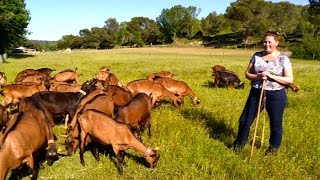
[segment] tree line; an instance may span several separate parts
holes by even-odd
[[[106,19],[103,27],[93,27],[90,29],[83,29],[79,30],[79,35],[65,35],[55,44],[50,43],[45,46],[29,42],[26,45],[37,49],[44,48],[53,50],[71,48],[72,49],[108,49],[118,46],[141,47],[147,45],[171,44],[183,39],[192,40],[196,39],[202,41],[206,46],[223,47],[231,44],[247,48],[261,42],[261,35],[266,31],[270,30],[279,32],[282,36],[282,46],[288,48],[293,52],[292,56],[301,58],[314,59],[320,59],[320,50],[318,50],[320,31],[320,5],[319,0],[309,0],[309,4],[305,6],[297,5],[287,2],[274,3],[270,1],[258,0],[237,0],[229,5],[224,14],[218,14],[214,11],[210,13],[205,17],[199,19],[198,16],[201,11],[201,9],[194,6],[184,7],[180,5],[176,5],[170,8],[163,9],[161,13],[155,20],[147,17],[134,17],[128,22],[118,22],[115,18],[111,17]],[[2,23],[0,22],[0,32]],[[22,0],[13,0],[25,2]]]

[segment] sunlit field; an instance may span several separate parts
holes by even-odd
[[[94,77],[100,67],[107,66],[120,80],[124,84],[137,79],[144,79],[150,73],[166,70],[176,74],[175,79],[186,82],[197,95],[202,102],[194,107],[190,98],[186,97],[183,105],[179,110],[168,102],[152,110],[151,127],[152,137],[148,139],[147,132],[143,134],[144,144],[153,148],[158,147],[161,155],[158,165],[155,169],[148,168],[140,154],[131,150],[127,150],[126,161],[128,165],[124,170],[123,174],[119,174],[114,163],[110,160],[114,155],[105,156],[101,154],[101,159],[98,163],[89,151],[85,153],[86,166],[84,167],[80,164],[79,153],[71,157],[63,156],[51,166],[44,164],[44,168],[40,170],[38,179],[320,179],[320,100],[320,62],[292,59],[294,75],[294,83],[301,88],[297,94],[288,89],[288,104],[284,117],[284,129],[283,142],[277,156],[263,156],[268,146],[269,130],[268,117],[262,111],[258,131],[258,146],[254,152],[253,158],[250,162],[250,143],[253,137],[251,132],[249,142],[241,152],[234,152],[231,147],[237,133],[238,119],[243,108],[250,89],[250,82],[243,77],[253,50],[232,50],[193,48],[138,48],[134,49],[120,49],[101,51],[73,51],[69,53],[56,52],[52,53],[43,53],[25,57],[9,58],[7,63],[0,64],[0,70],[7,75],[9,83],[12,83],[17,73],[25,69],[46,67],[55,68],[54,74],[65,69],[75,69],[82,74],[80,78],[82,83]],[[221,88],[217,89],[212,87],[211,67],[217,63],[237,73],[245,84],[245,89]],[[65,134],[65,129],[60,125],[55,125],[54,130],[59,142],[59,151],[62,155],[67,153],[63,144],[64,138],[59,135]],[[265,143],[260,147],[262,123],[265,116],[266,122]]]

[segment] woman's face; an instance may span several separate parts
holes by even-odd
[[[263,45],[264,47],[265,52],[270,53],[277,49],[278,43],[279,45],[278,40],[277,42],[274,36],[266,36],[264,39]]]

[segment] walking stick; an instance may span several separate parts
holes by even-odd
[[[253,154],[255,142],[257,132],[259,117],[260,119],[260,112],[262,101],[263,94],[265,86],[266,81],[267,80],[263,78],[262,88],[261,90],[259,102],[257,115],[257,119],[255,125],[253,140],[251,148],[250,162],[251,161]]]
[[[264,113],[263,122],[262,136],[261,139],[261,146],[263,146],[264,142],[265,127],[266,116],[266,112]],[[267,90],[263,89],[263,97],[262,104],[263,102],[263,107],[266,111],[266,91]]]

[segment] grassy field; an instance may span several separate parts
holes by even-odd
[[[253,159],[249,162],[250,152],[249,142],[241,152],[234,152],[230,147],[236,135],[239,117],[249,92],[249,81],[245,79],[244,74],[253,51],[194,48],[141,48],[137,49],[123,49],[103,51],[87,51],[67,53],[45,53],[23,58],[9,58],[8,63],[0,64],[0,71],[7,73],[9,83],[14,81],[15,75],[23,69],[30,68],[50,67],[60,71],[68,68],[75,69],[82,74],[81,78],[82,82],[93,78],[101,66],[107,66],[125,84],[133,80],[145,78],[149,73],[165,70],[178,74],[175,78],[186,82],[201,100],[200,105],[194,106],[189,98],[185,97],[185,104],[178,110],[170,104],[166,103],[153,110],[151,123],[152,137],[148,140],[147,133],[143,134],[144,144],[153,147],[159,147],[161,155],[157,168],[153,169],[145,167],[143,158],[132,150],[128,150],[126,159],[128,164],[122,175],[118,173],[114,164],[108,157],[103,156],[100,162],[96,162],[89,152],[85,152],[86,167],[81,166],[78,153],[71,157],[62,157],[50,167],[46,165],[39,173],[39,179],[320,179],[320,123],[319,119],[320,97],[320,62],[292,59],[295,79],[294,83],[302,88],[298,93],[288,92],[288,104],[284,117],[284,133],[282,146],[276,156],[263,156],[268,144],[269,132],[269,124],[266,124],[265,144],[255,150]],[[212,88],[211,67],[216,64],[220,64],[237,73],[245,83],[245,89],[222,88],[218,89]],[[63,144],[64,139],[58,134],[64,134],[65,130],[57,125],[54,130],[58,136],[61,153],[66,153]],[[261,114],[260,122],[262,122],[265,112]],[[258,133],[260,138],[262,126],[260,126]],[[250,143],[253,138],[250,134]]]

